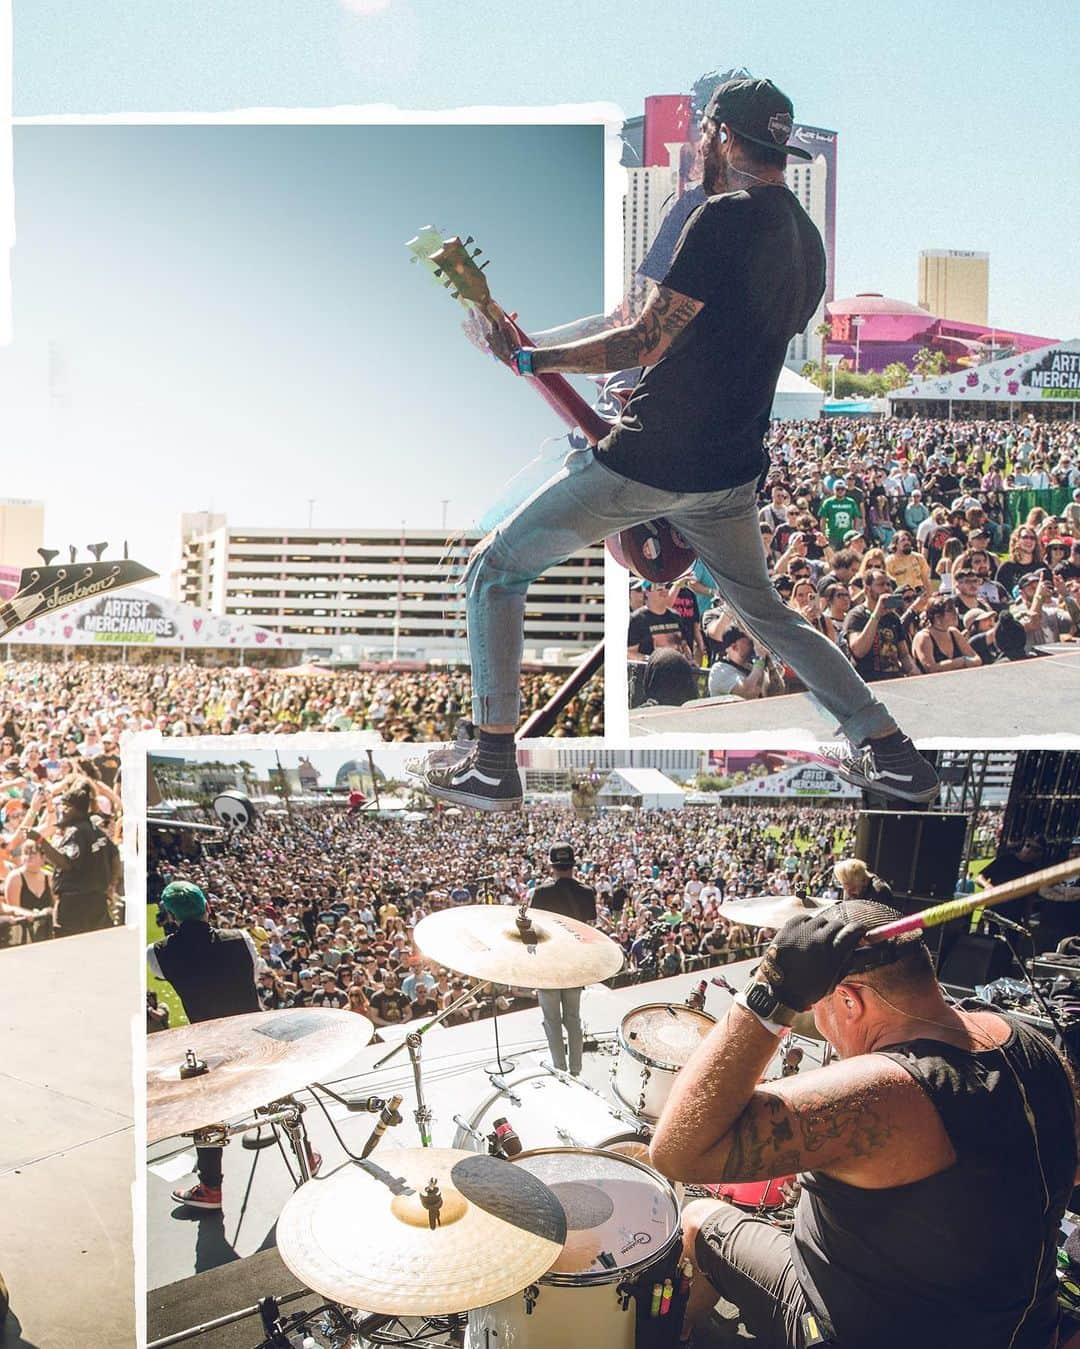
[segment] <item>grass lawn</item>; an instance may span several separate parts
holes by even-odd
[[[182,1005],[171,984],[164,980],[156,978],[148,971],[148,990],[156,992],[159,1003],[168,1007],[170,1012],[169,1028],[188,1024]],[[148,940],[151,944],[161,939],[164,934],[157,920],[157,905],[147,905],[147,928]]]

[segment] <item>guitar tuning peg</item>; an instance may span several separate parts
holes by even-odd
[[[49,566],[54,558],[58,556],[59,550],[54,550],[43,548],[36,549],[42,559],[45,566]]]
[[[490,259],[480,264],[479,270],[484,270],[488,266]]]
[[[437,278],[441,278],[444,274],[441,267],[436,267],[434,270],[434,274]]]
[[[464,243],[466,246],[474,242],[474,236],[470,235],[465,239]]]
[[[482,254],[482,250],[478,247],[473,250],[472,255],[474,258],[479,256]]]
[[[77,550],[75,546],[69,544],[69,550],[70,564],[75,564]]]
[[[108,546],[107,542],[104,542],[86,546],[91,554],[95,561],[100,561],[103,553]]]

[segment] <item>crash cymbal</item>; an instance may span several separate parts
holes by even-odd
[[[718,914],[729,922],[751,927],[781,928],[792,917],[798,914],[817,911],[832,902],[819,899],[777,895],[779,896],[754,896],[731,900],[720,904],[717,909]]]
[[[330,1008],[298,1008],[242,1014],[157,1032],[147,1037],[147,1138],[150,1143],[234,1118],[326,1077],[347,1062],[372,1038],[373,1025],[365,1016]],[[188,1050],[207,1065],[206,1073],[184,1079],[179,1075]]]
[[[376,1159],[346,1166],[327,1178],[302,1185],[287,1201],[276,1226],[277,1249],[285,1264],[303,1284],[334,1302],[380,1314],[430,1316],[464,1312],[512,1296],[543,1275],[559,1257],[567,1236],[566,1215],[552,1191],[525,1168],[494,1157],[450,1149],[387,1149]],[[422,1198],[431,1181],[438,1186],[438,1226],[433,1230]]]
[[[537,910],[527,912],[531,930],[523,936],[517,925],[519,910],[514,906],[471,905],[436,912],[422,919],[413,931],[416,945],[430,960],[471,977],[512,986],[544,989],[581,987],[610,977],[621,969],[624,955],[616,942],[587,924],[555,913]]]

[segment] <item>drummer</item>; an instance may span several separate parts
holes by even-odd
[[[653,1164],[671,1178],[698,1183],[755,1181],[801,1172],[802,1187],[791,1236],[722,1202],[694,1201],[683,1212],[685,1254],[705,1276],[694,1281],[687,1323],[703,1327],[719,1295],[738,1306],[742,1321],[763,1349],[802,1349],[819,1343],[891,1349],[967,1345],[1049,1349],[1056,1337],[1055,1247],[1058,1227],[1078,1171],[1076,1083],[1049,1039],[1001,1012],[964,1010],[946,1001],[920,934],[856,949],[864,930],[900,916],[886,905],[846,900],[790,919],[777,935],[747,987],[676,1078],[650,1147]],[[760,1077],[797,1012],[812,1008],[817,1027],[841,1057],[831,1066],[760,1084]]]
[[[160,898],[161,906],[179,922],[178,930],[148,948],[149,974],[172,983],[190,1023],[262,1010],[255,976],[259,957],[247,932],[220,929],[209,924],[207,899],[200,886],[178,879],[165,887]],[[190,1188],[173,1190],[172,1197],[184,1207],[214,1212],[222,1210],[222,1147],[197,1147],[197,1183]]]
[[[566,1072],[569,1063],[569,1074],[575,1077],[580,1076],[583,1056],[583,1036],[580,1018],[581,988],[538,990],[538,998],[543,1018],[543,1025],[554,1068]],[[596,923],[596,892],[573,877],[575,858],[570,843],[559,842],[550,847],[549,858],[553,879],[536,887],[531,898],[530,908],[555,913],[592,925]],[[563,1033],[565,1027],[567,1047],[564,1050]]]

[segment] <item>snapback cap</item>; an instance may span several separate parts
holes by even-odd
[[[793,130],[793,106],[790,99],[768,79],[739,78],[726,81],[715,89],[706,106],[703,117],[718,124],[725,123],[744,139],[780,153],[809,161],[814,157],[803,149],[790,146],[788,142]]]
[[[552,865],[561,868],[568,868],[574,866],[574,851],[569,843],[556,843],[550,848],[549,859]]]

